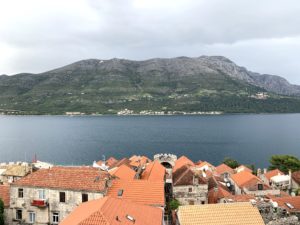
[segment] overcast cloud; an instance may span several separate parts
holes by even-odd
[[[300,11],[300,0],[294,0],[74,0],[0,0],[0,74],[13,74],[21,72],[42,72],[83,59],[92,58],[107,59],[116,57],[133,59],[137,60],[158,57],[166,57],[187,56],[194,57],[204,55],[224,55],[238,64],[256,72],[280,75],[287,78],[290,82],[300,84]]]

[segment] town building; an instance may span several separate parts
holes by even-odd
[[[176,224],[179,225],[232,225],[264,225],[264,222],[257,208],[250,203],[238,203],[224,204],[220,203],[220,204],[194,205],[179,206],[177,214],[177,220]]]
[[[141,179],[143,180],[154,181],[160,181],[164,182],[166,178],[166,168],[163,166],[161,164],[158,160],[154,160],[154,161],[145,165],[145,169],[143,171],[141,175]]]
[[[176,160],[173,168],[173,173],[178,169],[182,167],[183,166],[187,165],[191,166],[195,166],[194,162],[185,156],[182,156]]]
[[[229,179],[231,183],[233,186],[234,192],[236,195],[245,194],[251,194],[257,196],[265,196],[269,194],[274,195],[278,195],[280,194],[280,190],[276,190],[271,188],[270,186],[266,184],[260,179],[256,176],[246,170],[243,171],[232,175],[231,175]]]
[[[12,162],[7,164],[5,163],[1,163],[0,166],[0,184],[7,184],[12,183],[20,179],[28,174],[32,171],[32,166],[29,164],[25,162],[15,162],[17,163]]]
[[[11,184],[10,193],[10,205],[9,224],[17,224],[21,223],[42,225],[51,224],[57,224],[71,212],[81,203],[90,200],[101,198],[106,194],[107,190],[111,183],[110,176],[108,173],[92,167],[53,167],[49,169],[42,169],[32,173],[21,179]]]
[[[152,181],[136,179],[132,180],[125,180],[117,179],[112,181],[112,184],[108,190],[107,195],[108,196],[113,198],[117,198],[131,201],[140,204],[147,205],[164,208],[165,206],[165,202],[164,181]]]
[[[300,171],[295,171],[297,172],[293,172],[292,175],[292,189],[295,190],[299,190],[300,188]]]
[[[193,170],[191,166],[187,165],[185,165],[173,172],[173,197],[179,201],[182,205],[205,204],[207,203],[208,183],[208,182],[205,178],[205,173],[202,171]]]
[[[229,178],[230,176],[231,175],[235,173],[234,169],[233,169],[225,164],[222,164],[218,166],[215,169],[215,173],[219,176],[223,178]]]
[[[124,164],[118,167],[115,167],[111,169],[108,171],[110,175],[112,175],[114,177],[125,180],[133,180],[135,178],[136,172],[128,166]]]
[[[3,201],[4,205],[4,215],[5,223],[8,224],[9,220],[8,222],[8,217],[10,209],[9,210],[10,202],[10,186],[8,185],[0,185],[0,199]]]
[[[71,214],[60,223],[60,225],[126,225],[163,225],[163,210],[158,208],[145,205],[138,204],[127,200],[115,198],[107,197],[99,199],[80,204]]]

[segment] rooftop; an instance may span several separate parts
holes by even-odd
[[[232,180],[236,183],[235,184],[239,186],[240,188],[245,187],[246,187],[253,184],[254,183],[263,183],[258,177],[249,172],[245,170],[246,171],[244,171],[231,175]]]
[[[250,203],[229,203],[227,204],[219,204],[197,205],[179,206],[178,215],[179,221],[181,225],[221,225],[219,224],[226,225],[264,225],[263,219],[259,213],[258,209]]]
[[[132,169],[126,165],[124,164],[119,167],[116,167],[110,170],[109,171],[110,174],[121,179],[130,180],[134,179],[136,172]]]
[[[201,171],[194,171],[187,165],[185,165],[173,172],[173,184],[174,186],[187,185],[193,185],[194,183],[194,177],[198,177],[198,184],[205,184],[209,183],[207,181],[203,176]]]
[[[193,161],[192,161],[188,158],[186,156],[182,156],[176,160],[175,163],[174,167],[173,168],[173,172],[174,172],[178,169],[185,165],[195,166],[194,165]]]
[[[269,180],[273,177],[279,175],[283,175],[285,174],[278,169],[273,170],[269,171],[263,175]]]
[[[299,171],[293,172],[292,175],[292,179],[299,184],[300,184],[300,169]]]
[[[296,197],[289,196],[285,196],[287,197],[275,197],[271,198],[273,202],[277,202],[280,207],[285,209],[290,212],[300,212],[300,196],[294,196]]]
[[[166,171],[165,167],[161,165],[159,161],[154,161],[146,165],[146,167],[143,173],[142,174],[141,179],[145,180],[154,181],[164,181],[165,179],[165,175]]]
[[[132,201],[136,203],[155,206],[165,206],[164,183],[163,181],[134,180],[127,181],[125,180],[114,180],[111,187],[108,190],[107,195],[114,198],[118,198]]]
[[[87,202],[80,205],[67,217],[59,225],[134,225],[161,225],[162,223],[163,213],[161,209],[149,206],[138,204],[128,201],[109,197],[105,197],[100,199]]]
[[[44,188],[58,189],[83,191],[101,192],[106,189],[106,181],[110,175],[106,172],[102,171],[92,167],[53,167],[49,169],[41,169],[28,175],[12,184],[12,185],[17,186],[37,187]]]
[[[225,164],[222,164],[220,165],[215,168],[217,170],[215,170],[217,174],[221,175],[225,173],[233,174],[234,172],[234,170],[230,167]]]

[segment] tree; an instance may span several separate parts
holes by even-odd
[[[236,168],[241,164],[237,163],[239,162],[231,158],[227,157],[225,159],[224,157],[223,163],[230,167],[234,169],[235,168]]]
[[[273,155],[270,160],[270,164],[271,164],[269,167],[270,170],[277,169],[287,174],[290,169],[292,172],[300,170],[300,160],[296,157],[289,155]]]
[[[180,205],[179,201],[176,199],[172,199],[170,202],[170,209],[172,210],[176,210]]]
[[[4,225],[4,203],[2,199],[0,197],[0,225]]]

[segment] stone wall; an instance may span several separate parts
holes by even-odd
[[[39,194],[38,190],[41,190],[41,188],[33,188],[29,187],[27,188],[23,187],[23,198],[18,198],[18,187],[12,186],[11,188],[10,211],[10,221],[13,221],[16,217],[16,209],[22,209],[22,217],[25,222],[29,222],[29,212],[35,212],[36,216],[36,224],[38,225],[47,224],[52,221],[52,212],[59,212],[60,221],[64,218],[78,206],[82,201],[82,193],[88,194],[88,199],[90,200],[99,198],[103,197],[103,193],[86,192],[66,190],[61,190],[45,189],[46,201],[48,202],[48,206],[44,207],[39,207],[31,205],[32,200],[39,200]],[[59,202],[59,192],[65,192],[65,203]],[[8,224],[17,224],[17,222],[12,222]]]
[[[208,185],[187,185],[183,186],[174,186],[173,189],[173,197],[179,201],[181,205],[201,204],[207,204],[207,197],[208,189]]]

